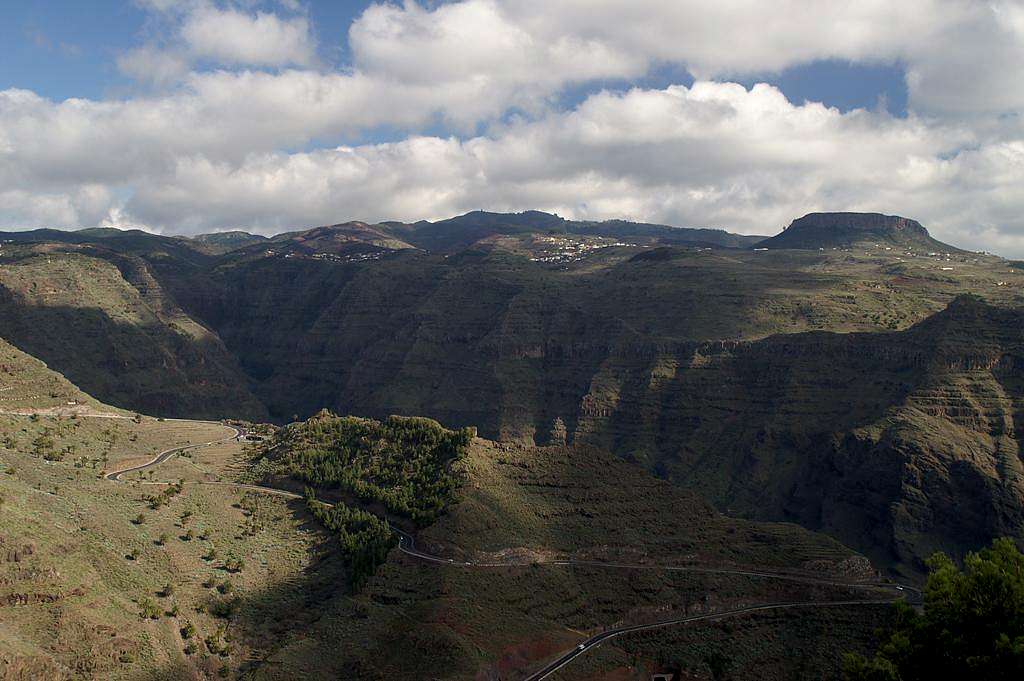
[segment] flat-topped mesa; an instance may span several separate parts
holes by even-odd
[[[895,246],[912,249],[945,252],[956,252],[960,250],[932,238],[926,229],[918,221],[903,217],[871,213],[838,212],[834,213],[812,213],[795,220],[781,233],[757,244],[757,248],[794,249],[811,249],[844,247],[856,244]]]

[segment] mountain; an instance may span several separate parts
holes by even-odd
[[[334,597],[319,606],[323,618],[310,631],[286,632],[279,648],[256,670],[257,679],[307,675],[312,659],[326,678],[522,679],[559,651],[575,648],[583,632],[598,631],[612,622],[644,622],[661,610],[696,613],[767,601],[864,598],[853,590],[773,580],[753,580],[727,570],[750,568],[793,575],[828,575],[837,582],[871,579],[867,562],[839,544],[791,525],[750,522],[723,517],[698,497],[651,476],[602,450],[585,447],[525,447],[474,439],[464,456],[449,467],[462,481],[454,503],[435,521],[416,535],[417,550],[440,557],[433,563],[394,550],[354,599]],[[662,639],[625,638],[562,672],[570,679],[641,678],[641,672],[627,673],[640,660],[646,669],[663,669],[673,664],[693,670],[694,678],[707,678],[707,649],[721,650],[738,677],[769,679],[805,674],[826,677],[837,674],[837,658],[825,652],[834,633],[857,648],[883,613],[869,606],[853,606],[833,612],[811,612],[796,618],[752,618],[735,629],[669,630]],[[323,452],[365,450],[373,458],[356,456],[342,472],[343,486],[318,490],[319,497],[355,504],[347,489],[362,489],[358,497],[385,500],[370,506],[379,514],[390,498],[352,482],[352,472],[364,472],[375,481],[392,479],[380,464],[395,454],[396,442],[375,440],[379,425],[322,413],[305,422],[292,424],[264,446],[267,456],[254,464],[264,472],[271,461],[287,460],[318,475],[327,472]],[[423,461],[407,457],[405,467],[421,476]],[[660,570],[658,565],[697,568],[696,572]],[[403,655],[388,654],[399,641],[404,642]],[[725,569],[724,574],[701,573],[701,567]],[[571,559],[590,563],[566,568]],[[354,533],[341,535],[351,545]]]
[[[899,592],[883,586],[867,560],[830,538],[788,524],[753,522],[724,517],[701,499],[597,448],[572,446],[526,447],[472,438],[454,461],[434,460],[431,446],[453,433],[426,419],[389,419],[390,426],[323,413],[273,433],[264,445],[243,445],[223,423],[129,417],[82,394],[36,359],[0,343],[1,385],[14,385],[22,416],[0,411],[0,608],[3,613],[0,666],[4,678],[251,679],[520,679],[609,626],[792,602],[822,605],[750,613],[614,639],[562,670],[564,679],[644,679],[653,670],[684,669],[694,679],[708,679],[725,665],[743,679],[827,678],[838,674],[842,651],[868,652],[876,628],[888,621],[887,607],[877,602]],[[453,491],[440,516],[413,526],[401,512],[389,519],[407,533],[399,547],[394,538],[359,590],[350,586],[352,544],[368,520],[390,505],[424,500],[394,495],[413,477],[428,491],[443,483]],[[308,481],[332,470],[320,465],[350,451],[358,455],[315,493],[351,510],[351,533],[332,530],[314,510],[317,504],[286,497],[288,481],[270,475],[276,463],[290,461],[289,472]],[[102,474],[147,463],[158,452],[178,452],[143,472],[127,472],[117,481]],[[90,409],[57,410],[71,396]],[[407,427],[411,437],[391,437]]]
[[[737,248],[749,247],[762,241],[767,237],[735,234],[719,229],[693,228],[682,228],[656,224],[638,223],[620,220],[608,220],[601,222],[575,222],[569,224],[569,232],[577,234],[586,234],[633,240],[639,239],[649,240],[653,243],[675,245],[695,245],[704,247]]]
[[[993,431],[976,415],[960,423],[953,417],[1006,381],[944,369],[925,373],[918,361],[951,337],[971,338],[966,324],[947,331],[936,321],[953,318],[971,292],[997,352],[1014,355],[1013,312],[1024,308],[1024,272],[999,258],[959,251],[755,249],[665,243],[663,238],[587,235],[548,213],[464,215],[437,232],[431,223],[350,223],[285,235],[217,257],[133,245],[128,254],[106,245],[53,243],[4,245],[0,271],[19,295],[0,301],[0,336],[60,369],[85,389],[126,408],[188,415],[246,413],[282,423],[307,417],[323,409],[381,419],[393,414],[433,417],[452,427],[474,426],[484,438],[534,446],[563,441],[598,447],[708,497],[720,509],[760,519],[793,521],[827,532],[886,566],[916,575],[929,552],[938,547],[958,555],[1016,527],[1020,504],[1013,479],[996,476],[1014,442],[992,443]],[[928,470],[928,496],[976,509],[951,519],[921,497],[924,482],[902,481],[915,470]],[[1015,422],[1013,382],[1002,399],[985,406],[984,422]],[[930,393],[953,400],[926,420],[908,400]],[[937,455],[943,437],[978,456],[965,463],[959,453]],[[127,358],[128,371],[121,375],[109,365],[111,356]],[[978,475],[975,490],[958,475]]]
[[[211,254],[207,253],[190,239],[180,237],[159,235],[135,229],[125,230],[110,228],[95,228],[72,231],[49,229],[9,232],[0,232],[0,243],[55,243],[89,245],[123,255],[129,254],[148,258],[154,261],[173,261],[176,266],[198,267],[208,265],[213,259]]]
[[[772,337],[757,341],[680,344],[618,359],[602,368],[570,429],[576,440],[631,454],[643,465],[700,492],[722,508],[749,516],[793,521],[827,532],[910,575],[923,569],[923,560],[939,549],[958,556],[980,547],[996,536],[1024,536],[1024,467],[1021,463],[1024,384],[1019,378],[1024,347],[1024,310],[991,306],[972,297],[960,297],[941,312],[902,332],[873,334],[806,333]]]
[[[475,211],[449,219],[435,222],[422,221],[409,225],[398,223],[383,223],[389,230],[424,250],[450,252],[465,248],[477,242],[497,236],[535,234],[568,234],[624,240],[637,243],[686,245],[737,248],[748,246],[764,238],[733,234],[722,230],[685,228],[632,222],[622,220],[594,221],[573,221],[540,211],[527,211],[520,213],[495,213],[483,211]]]
[[[483,239],[497,235],[523,234],[533,232],[564,231],[567,221],[558,216],[538,211],[527,211],[520,213],[494,213],[483,211],[474,211],[463,215],[435,222],[422,221],[409,225],[398,223],[388,223],[392,231],[398,234],[417,247],[427,250],[448,252],[465,248]]]
[[[354,246],[368,246],[378,250],[400,250],[414,247],[383,230],[363,222],[354,221],[347,223],[276,235],[269,240],[269,246],[287,252],[307,254],[318,253],[338,254],[351,251]]]
[[[266,241],[268,237],[237,230],[194,235],[190,237],[191,241],[201,244],[212,254],[223,254],[239,248]]]
[[[782,233],[757,243],[758,248],[781,249],[816,249],[847,248],[857,244],[868,248],[880,246],[922,253],[960,253],[959,249],[933,239],[921,224],[911,219],[874,213],[848,213],[812,213],[793,221]]]
[[[86,245],[41,244],[5,245],[0,262],[0,337],[22,350],[42,360],[94,396],[124,408],[169,416],[220,416],[235,415],[259,418],[267,413],[248,389],[248,381],[215,332],[190,317],[158,281],[160,269],[166,268],[185,278],[195,273],[194,251],[182,256],[166,250],[141,248],[134,239],[124,253]],[[131,252],[143,252],[146,257],[135,256]]]

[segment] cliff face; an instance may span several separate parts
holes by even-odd
[[[89,247],[27,251],[0,265],[0,337],[46,363],[86,391],[113,405],[162,416],[221,417],[237,415],[252,418],[265,417],[266,411],[247,388],[248,380],[215,333],[189,317],[157,281],[145,261],[133,256],[104,252],[102,259]]]
[[[181,292],[188,309],[215,329],[254,381],[254,390],[280,421],[324,408],[380,418],[389,414],[428,415],[452,427],[476,425],[483,436],[538,444],[565,440],[610,450],[711,499],[718,507],[756,518],[793,521],[828,532],[877,559],[914,572],[934,549],[959,554],[987,543],[992,536],[1024,532],[1019,430],[1022,381],[1021,313],[966,298],[905,331],[862,333],[785,333],[751,341],[701,340],[741,335],[757,324],[785,330],[786,304],[777,289],[818,290],[823,280],[803,274],[771,273],[776,290],[763,291],[746,279],[758,270],[673,258],[630,261],[602,272],[553,276],[498,254],[468,251],[445,258],[411,251],[393,254],[372,268],[334,268],[311,262],[271,261],[220,271],[209,286]],[[792,304],[803,317],[829,319],[837,308],[823,296]]]
[[[792,222],[782,233],[758,243],[759,248],[809,249],[845,247],[860,243],[923,251],[958,252],[958,249],[933,239],[925,228],[918,222],[908,218],[871,213],[811,213]]]
[[[374,246],[373,259],[348,258],[350,232],[333,228],[299,234],[314,246],[286,250],[280,245],[296,235],[210,261],[205,255],[188,262],[147,241],[130,253],[99,252],[100,246],[74,245],[83,264],[63,278],[39,258],[4,260],[0,333],[110,403],[156,413],[268,416],[281,423],[321,410],[380,418],[392,414],[430,416],[450,427],[475,426],[484,437],[538,444],[598,445],[695,491],[734,513],[824,529],[862,551],[912,572],[934,548],[959,554],[1003,533],[1021,536],[1020,403],[1023,395],[1021,329],[1020,273],[972,255],[909,258],[784,250],[767,252],[626,246],[549,233],[518,236],[506,234],[447,254]],[[1003,308],[964,297],[939,313],[962,290],[978,290]],[[894,217],[892,226],[917,235],[917,224]],[[445,238],[467,236],[452,225]],[[392,223],[372,229],[400,231]]]
[[[904,332],[871,334],[807,333],[743,343],[712,343],[658,350],[647,358],[607,361],[582,402],[575,438],[635,456],[639,462],[701,492],[722,507],[755,517],[793,520],[826,531],[882,560],[912,571],[921,569],[921,560],[937,549],[959,555],[1001,535],[1021,536],[1024,531],[1024,483],[1021,454],[1024,395],[1024,315],[962,297],[944,311]]]

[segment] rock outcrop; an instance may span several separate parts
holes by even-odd
[[[918,221],[902,217],[871,213],[840,212],[836,213],[812,213],[795,220],[780,234],[756,243],[757,248],[790,249],[810,249],[848,247],[856,244],[875,245],[928,252],[960,252],[956,248],[933,239],[925,228]]]

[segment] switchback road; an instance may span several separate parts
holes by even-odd
[[[169,449],[159,453],[153,459],[146,463],[112,472],[106,474],[106,479],[113,481],[120,481],[122,476],[129,473],[141,471],[163,463],[174,456],[188,450],[196,449],[237,439],[242,436],[243,431],[233,426],[224,426],[232,430],[234,434],[228,437],[203,443],[184,445]],[[190,421],[188,422],[208,424],[218,422]]]
[[[541,669],[528,676],[524,681],[541,681],[563,668],[590,650],[613,638],[626,634],[701,621],[709,621],[763,611],[799,608],[817,609],[834,607],[890,604],[900,599],[904,592],[918,597],[921,591],[911,586],[885,582],[844,582],[799,575],[752,570],[690,566],[673,566],[608,562],[588,560],[565,559],[546,562],[551,565],[639,570],[648,569],[734,575],[858,589],[885,589],[895,591],[890,599],[788,602],[758,605],[706,614],[678,617],[642,624],[628,625],[607,630],[592,636]],[[449,567],[480,568],[513,567],[532,563],[461,561],[424,552],[417,549],[412,535],[389,523],[390,527],[399,537],[398,549],[405,554],[430,563]],[[175,455],[185,451],[237,439],[244,434],[242,430],[228,425],[235,433],[224,439],[172,448],[160,453],[149,462],[109,473],[105,476],[108,480],[120,482],[124,474],[144,470],[162,464]],[[188,484],[231,487],[237,489],[250,490],[291,499],[303,499],[302,495],[290,491],[257,485],[222,481],[193,481]],[[169,484],[148,481],[146,484]]]
[[[580,656],[610,639],[629,633],[650,630],[699,621],[708,621],[756,612],[795,608],[811,608],[815,609],[840,606],[885,605],[895,602],[891,600],[882,600],[814,601],[768,604],[698,615],[673,618],[649,623],[624,626],[607,630],[589,638],[543,668],[526,677],[525,681],[540,681],[566,666]]]

